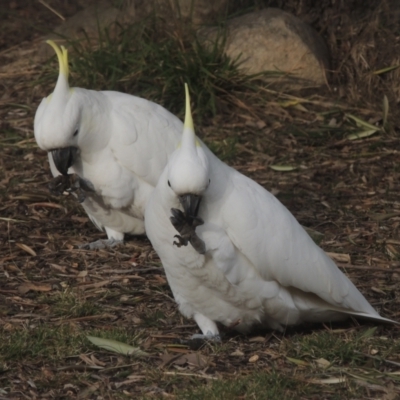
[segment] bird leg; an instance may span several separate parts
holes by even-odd
[[[217,342],[221,342],[221,338],[219,333],[218,328],[215,322],[200,313],[196,313],[193,317],[201,330],[203,334],[196,334],[192,335],[191,340],[204,340]]]
[[[201,218],[194,216],[186,214],[180,210],[172,207],[171,211],[172,215],[170,218],[171,223],[179,233],[180,235],[173,236],[178,240],[173,242],[173,244],[180,248],[182,245],[187,246],[189,242],[192,246],[198,253],[203,254],[206,252],[205,243],[196,235],[195,228],[200,225],[204,224],[204,222]]]
[[[75,174],[71,174],[70,177],[70,184],[71,182],[70,188],[67,188],[67,192],[74,194],[80,204],[81,203],[85,200],[87,192],[95,192],[95,191],[94,187],[90,181],[80,178],[79,175]]]

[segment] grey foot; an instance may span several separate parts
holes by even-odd
[[[80,245],[77,247],[81,249],[92,250],[99,249],[112,248],[120,244],[123,244],[124,242],[123,240],[109,239],[105,240],[100,240],[93,242],[85,244]]]
[[[209,330],[205,335],[203,334],[196,334],[192,335],[191,340],[197,340],[210,341],[218,343],[221,342],[221,338],[219,334],[212,334]]]
[[[204,241],[200,239],[197,235],[195,231],[196,227],[205,223],[201,218],[197,217],[189,216],[185,215],[182,211],[178,209],[172,208],[171,211],[172,215],[170,218],[171,223],[180,234],[173,237],[177,239],[177,241],[173,240],[173,244],[180,248],[182,246],[187,246],[189,242],[195,250],[200,254],[205,254],[206,250]]]

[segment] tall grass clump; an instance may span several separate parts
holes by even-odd
[[[113,38],[108,31],[102,31],[101,40],[95,48],[88,48],[86,41],[68,43],[75,53],[71,56],[71,85],[100,90],[116,90],[136,95],[159,103],[175,114],[183,116],[183,86],[186,81],[189,85],[192,96],[196,101],[196,110],[197,118],[215,116],[220,108],[229,102],[232,92],[250,90],[252,78],[237,69],[240,60],[232,60],[223,53],[224,35],[220,34],[215,42],[211,44],[201,43],[190,29],[161,32],[150,23],[135,23],[127,28],[121,29],[119,34]]]

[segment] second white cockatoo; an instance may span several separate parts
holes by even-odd
[[[53,93],[42,100],[35,115],[34,126],[35,139],[40,148],[48,152],[51,171],[54,176],[59,178],[53,186],[59,184],[61,193],[65,188],[74,191],[89,217],[98,228],[106,231],[109,240],[90,243],[90,248],[110,246],[123,240],[125,233],[140,235],[145,233],[144,222],[144,212],[146,203],[157,182],[171,152],[175,149],[180,138],[183,125],[179,119],[159,105],[145,99],[114,91],[96,91],[79,88],[70,88],[68,80],[69,75],[68,52],[63,46],[59,47],[52,41],[47,41],[57,54],[59,65],[59,76]],[[73,177],[70,182],[66,177]]]
[[[193,337],[220,340],[217,322],[245,333],[256,325],[281,331],[285,326],[299,324],[303,322],[323,322],[340,320],[352,316],[387,322],[394,322],[381,317],[349,279],[343,274],[321,248],[317,246],[289,211],[270,193],[255,182],[219,160],[195,135],[190,109],[188,90],[186,85],[186,115],[181,143],[171,156],[147,205],[145,215],[146,232],[164,267],[171,290],[182,314],[196,321],[202,333]]]

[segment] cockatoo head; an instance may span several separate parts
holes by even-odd
[[[78,154],[78,145],[82,108],[73,89],[69,88],[68,79],[69,70],[68,63],[68,52],[63,46],[59,47],[52,41],[48,39],[47,43],[55,50],[59,63],[59,76],[54,91],[46,98],[44,98],[39,106],[35,116],[34,127],[35,138],[40,148],[52,153],[54,162],[58,170],[64,175],[68,175],[68,168],[73,165]]]
[[[210,182],[210,175],[208,159],[202,144],[196,137],[194,130],[193,122],[190,105],[190,98],[187,84],[185,84],[186,102],[186,111],[183,134],[181,142],[178,148],[173,155],[168,165],[168,184],[170,188],[178,198],[183,207],[186,214],[196,217],[202,196],[208,187]]]

